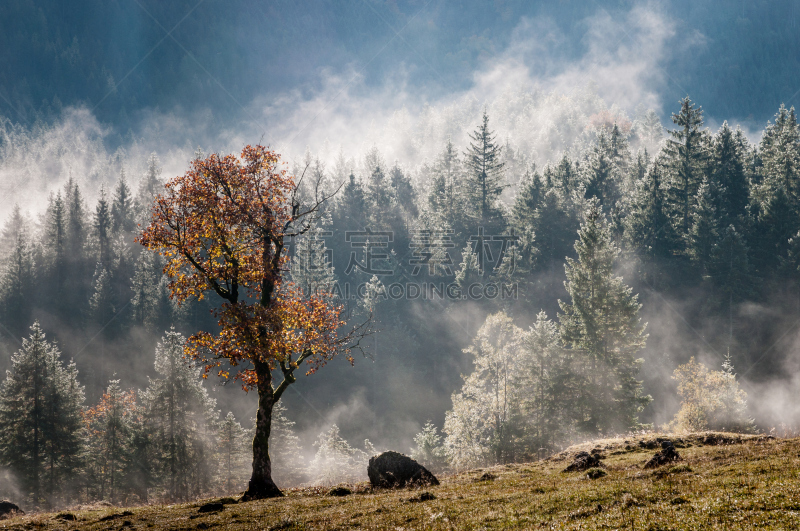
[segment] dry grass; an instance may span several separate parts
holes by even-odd
[[[643,470],[642,465],[653,455],[656,436],[594,441],[544,461],[494,467],[442,478],[442,485],[418,490],[372,491],[364,485],[355,486],[353,494],[343,497],[327,496],[327,489],[300,489],[288,491],[286,498],[227,505],[220,512],[198,513],[200,502],[177,505],[124,508],[100,508],[72,511],[76,520],[64,520],[64,514],[41,514],[0,521],[0,529],[32,530],[169,529],[259,530],[364,529],[637,529],[642,530],[735,529],[800,529],[800,439],[772,439],[719,434],[671,436],[683,460],[656,470]],[[582,472],[562,473],[567,461],[576,451],[596,449],[603,451],[606,475],[592,481]],[[435,499],[420,495],[428,491]]]

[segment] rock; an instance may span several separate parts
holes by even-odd
[[[498,477],[490,472],[486,472],[479,477],[475,479],[476,482],[485,481],[493,481]]]
[[[73,514],[68,512],[63,512],[58,514],[57,514],[55,518],[67,521],[75,521],[77,517]]]
[[[4,500],[0,502],[0,520],[5,519],[11,518],[25,514],[17,505],[9,501]]]
[[[373,457],[369,461],[367,473],[373,487],[393,488],[414,485],[439,485],[439,481],[431,472],[411,458],[396,452],[389,451]]]
[[[573,461],[568,467],[563,470],[563,472],[584,471],[593,468],[602,467],[604,466],[597,455],[588,454],[590,453],[583,451],[576,454],[576,455]]]
[[[658,452],[645,464],[644,468],[649,469],[656,468],[660,466],[680,460],[680,456],[670,441],[664,441],[662,444],[662,450]]]
[[[199,513],[214,512],[220,511],[224,509],[224,504],[218,502],[216,503],[207,503],[199,507],[198,511]]]
[[[331,489],[328,493],[329,496],[334,496],[341,497],[351,495],[352,493],[351,489],[344,487],[338,486],[340,487],[335,487]]]
[[[415,497],[410,498],[408,501],[413,503],[418,502],[422,502],[434,500],[436,499],[436,496],[429,492],[422,492],[421,494]]]
[[[587,472],[587,476],[588,478],[593,480],[598,479],[607,475],[606,471],[600,468],[590,468]]]

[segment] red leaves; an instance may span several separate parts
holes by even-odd
[[[239,157],[211,155],[205,159],[192,161],[189,172],[169,181],[153,205],[151,221],[137,241],[165,257],[167,261],[164,271],[170,278],[170,294],[180,302],[190,297],[203,297],[206,291],[213,291],[225,301],[215,310],[220,328],[219,333],[199,332],[188,340],[188,349],[192,355],[206,362],[206,372],[216,367],[220,376],[228,377],[220,361],[225,358],[233,367],[247,361],[268,362],[272,368],[281,363],[292,368],[301,355],[309,365],[308,373],[313,372],[338,352],[337,329],[344,324],[340,318],[341,308],[325,295],[307,297],[280,277],[287,258],[283,254],[285,231],[303,216],[291,203],[295,187],[294,179],[279,167],[279,155],[261,146],[246,146]],[[247,387],[256,384],[254,373],[247,367],[242,367],[236,376]]]

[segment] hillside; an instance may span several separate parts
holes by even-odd
[[[219,529],[260,529],[283,530],[320,529],[628,529],[670,530],[689,529],[795,529],[800,519],[800,440],[712,433],[670,437],[683,460],[650,471],[642,467],[661,444],[655,434],[635,438],[602,440],[580,445],[544,461],[480,469],[442,478],[442,485],[423,489],[373,492],[364,485],[355,485],[350,496],[338,497],[328,496],[328,489],[299,489],[288,491],[287,498],[239,504],[223,499],[223,510],[201,513],[198,508],[209,500],[177,505],[122,508],[108,507],[24,516],[0,522],[0,529]],[[599,449],[607,474],[592,481],[585,472],[562,473],[577,452]]]

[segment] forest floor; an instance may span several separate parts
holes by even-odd
[[[684,435],[649,435],[595,441],[574,447],[543,461],[492,467],[441,477],[442,484],[434,487],[373,491],[365,484],[349,486],[354,493],[340,497],[328,495],[330,488],[289,489],[285,498],[235,504],[235,499],[214,499],[169,506],[113,507],[55,513],[42,513],[0,521],[0,529],[28,530],[183,529],[245,530],[422,529],[635,529],[644,530],[749,529],[800,529],[800,440],[716,433]],[[590,480],[586,472],[562,472],[577,452],[594,450],[601,455],[605,474]],[[653,469],[644,469],[644,465],[660,448],[659,437],[671,439],[682,460]],[[211,502],[223,503],[221,511],[200,512],[201,505]]]

